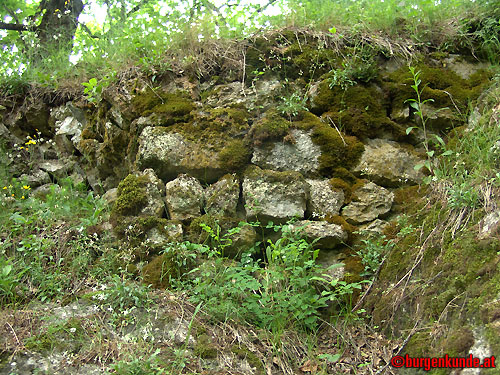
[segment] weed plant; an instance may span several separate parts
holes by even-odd
[[[191,298],[194,303],[204,302],[204,309],[217,320],[236,319],[276,332],[292,327],[303,329],[315,329],[322,309],[332,301],[343,305],[353,290],[362,288],[360,283],[348,283],[329,278],[322,274],[323,269],[316,262],[319,250],[315,250],[312,245],[302,238],[298,229],[290,225],[274,225],[270,223],[265,229],[281,232],[281,237],[274,242],[269,240],[265,243],[257,243],[264,251],[254,248],[242,254],[240,260],[231,260],[221,256],[221,251],[205,245],[198,245],[192,248],[209,259],[190,272],[177,286],[185,290],[190,290]],[[213,237],[219,233],[218,228],[203,227]],[[224,236],[217,240],[223,244],[228,237]],[[262,253],[262,259],[252,255]]]

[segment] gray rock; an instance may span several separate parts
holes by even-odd
[[[353,224],[358,224],[370,222],[389,212],[392,206],[394,194],[386,189],[377,185],[372,182],[369,182],[364,185],[353,192],[353,201],[342,210],[342,216],[349,222]]]
[[[61,159],[57,160],[50,160],[44,161],[39,163],[38,166],[41,170],[47,172],[54,177],[59,180],[68,177],[71,173],[73,169],[75,162],[67,159]]]
[[[185,174],[181,174],[178,178],[166,184],[166,203],[171,220],[186,220],[201,216],[201,212],[203,205],[204,195],[203,188],[198,180]]]
[[[106,192],[103,196],[104,200],[111,206],[113,205],[117,198],[117,188],[113,188],[106,191]]]
[[[321,273],[329,276],[333,279],[342,279],[345,274],[345,265],[342,261],[345,257],[344,253],[333,251],[320,251],[318,256],[317,263],[325,269]]]
[[[226,175],[214,184],[208,187],[205,192],[205,198],[206,202],[205,207],[205,212],[212,215],[233,216],[236,214],[236,210],[239,198],[240,188],[239,182],[235,174],[231,175]]]
[[[344,192],[341,190],[336,190],[330,185],[329,180],[312,180],[308,179],[306,181],[309,186],[308,209],[312,214],[313,216],[324,217],[328,215],[338,215],[341,208],[344,202]]]
[[[45,184],[49,184],[51,181],[49,174],[47,172],[40,169],[38,169],[29,174],[24,174],[20,176],[20,181],[28,185],[33,189],[37,187],[41,186]]]
[[[209,182],[215,182],[219,178],[224,175],[224,171],[221,167],[219,162],[218,153],[212,150],[205,144],[198,144],[187,140],[180,134],[166,131],[164,127],[146,127],[142,132],[139,138],[139,149],[137,155],[136,164],[139,169],[149,168],[153,168],[160,178],[164,180],[170,180],[176,177],[178,174],[185,173],[204,181]]]
[[[480,228],[478,238],[483,239],[493,236],[499,231],[500,227],[500,210],[489,213],[483,218],[480,223]]]
[[[275,142],[269,142],[262,146],[255,149],[252,159],[253,163],[264,169],[270,169],[280,171],[294,170],[305,175],[313,175],[317,174],[319,167],[319,162],[318,160],[321,155],[320,147],[314,144],[309,134],[303,130],[293,129],[290,133],[294,139],[294,143]]]
[[[363,231],[375,234],[383,234],[383,231],[388,224],[389,226],[389,222],[379,219],[377,219],[369,223],[362,225],[360,225],[358,230],[361,232]]]
[[[481,69],[488,69],[488,64],[482,62],[474,61],[474,63],[470,63],[466,61],[459,55],[454,54],[450,54],[447,58],[443,59],[443,62],[449,70],[451,70],[458,74],[458,75],[464,79],[469,79],[471,75],[475,73]]]
[[[267,170],[261,170],[259,167],[249,168],[245,174],[243,185],[243,198],[244,196],[246,214],[248,218],[255,218],[265,221],[269,220],[283,222],[294,217],[303,218],[306,209],[307,187],[304,179],[300,173],[296,172],[278,172]]]
[[[251,88],[244,87],[241,82],[237,82],[221,85],[212,86],[208,85],[201,88],[214,93],[212,95],[208,96],[205,101],[206,105],[214,107],[225,107],[237,104],[244,105],[247,109],[251,111],[258,108],[263,111],[265,111],[273,105],[273,97],[278,95],[282,89],[282,83],[278,80],[267,80],[260,80]]]
[[[330,223],[323,221],[318,221],[302,220],[293,224],[293,228],[301,231],[308,241],[315,241],[313,246],[316,248],[325,249],[332,249],[348,239],[348,233],[339,225]]]
[[[395,142],[381,139],[370,139],[365,146],[365,150],[362,155],[359,164],[355,167],[354,172],[367,177],[378,184],[392,187],[407,184],[417,184],[421,182],[424,176],[422,172],[414,169],[415,165],[423,163],[423,160],[418,157],[412,152]]]
[[[135,175],[139,176],[143,176],[147,178],[147,181],[145,185],[147,201],[145,205],[142,209],[140,214],[144,216],[149,216],[162,217],[165,211],[165,206],[163,198],[165,191],[163,183],[156,175],[152,169],[147,169],[142,172]]]
[[[156,247],[160,246],[164,246],[169,243],[176,242],[182,242],[183,234],[182,223],[173,221],[163,227],[164,231],[160,231],[157,227],[154,227],[147,232],[145,238],[145,242],[152,245]]]

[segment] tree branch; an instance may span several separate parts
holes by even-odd
[[[88,33],[90,37],[96,39],[100,39],[101,37],[97,35],[93,34],[86,24],[82,23],[79,22],[79,24],[83,29],[86,33]]]
[[[21,23],[18,18],[16,13],[11,10],[8,6],[4,4],[3,7],[11,17],[15,20],[17,24],[21,24]]]
[[[16,24],[0,22],[0,29],[6,30],[21,31],[33,31],[37,28],[21,24]]]
[[[141,0],[138,4],[133,7],[128,13],[127,11],[126,17],[127,17],[139,10],[142,6],[147,4],[150,0]]]

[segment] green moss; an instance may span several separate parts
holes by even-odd
[[[206,334],[203,334],[196,338],[196,343],[194,347],[194,355],[203,359],[213,359],[217,358],[218,353],[217,348],[211,341],[210,337]]]
[[[235,139],[228,142],[226,146],[219,152],[219,161],[223,169],[232,172],[237,172],[245,166],[250,162],[251,154],[251,148],[243,140]]]
[[[188,121],[190,118],[190,113],[194,108],[192,100],[188,98],[186,94],[180,92],[176,93],[154,92],[152,90],[148,90],[136,96],[132,99],[132,109],[136,117],[137,116],[146,117],[152,115],[157,119],[158,123],[164,125],[171,125],[175,123]]]
[[[250,135],[253,139],[254,143],[258,145],[264,141],[270,140],[274,140],[283,138],[287,133],[290,126],[290,122],[286,120],[279,114],[277,110],[273,109],[267,111],[264,117],[253,125],[250,131]]]
[[[469,105],[474,103],[474,102],[485,87],[491,77],[491,73],[487,71],[481,70],[473,74],[469,80],[464,79],[453,71],[441,66],[440,67],[430,66],[423,63],[418,63],[415,70],[420,72],[422,95],[422,100],[433,99],[432,107],[437,109],[444,108],[449,108],[452,114],[449,119],[441,119],[441,121],[430,121],[428,125],[441,129],[448,129],[454,126],[458,126],[462,124],[467,120],[457,112],[457,108],[462,114],[467,113]],[[408,107],[407,99],[416,97],[415,91],[410,87],[413,83],[413,79],[406,66],[405,66],[388,75],[388,87],[392,100],[392,108],[401,110]]]
[[[470,349],[473,345],[475,340],[472,332],[469,327],[461,327],[451,331],[444,340],[442,344],[442,355],[447,354],[453,357],[463,357],[468,354]]]
[[[337,130],[324,123],[316,116],[311,113],[304,112],[301,120],[293,123],[294,127],[305,130],[312,130],[311,135],[313,142],[321,148],[322,153],[319,159],[320,165],[320,173],[326,176],[330,176],[341,166],[349,169],[356,165],[364,150],[364,145],[354,136],[341,135]]]
[[[351,199],[352,191],[351,185],[339,178],[333,178],[329,180],[329,182],[330,186],[334,189],[341,189],[344,193],[344,204],[346,204],[350,203]]]
[[[170,255],[166,254],[162,254],[164,255],[157,256],[142,269],[142,277],[144,283],[153,285],[153,287],[158,288],[167,288],[170,286],[170,282],[172,278],[178,276],[178,271],[177,266]]]
[[[353,233],[354,232],[358,229],[356,227],[348,223],[342,216],[336,215],[329,215],[324,219],[329,223],[339,225],[343,228],[342,229],[348,233],[348,241],[349,243],[352,239]]]
[[[125,216],[131,216],[139,214],[142,209],[147,203],[147,198],[145,185],[148,181],[146,176],[138,176],[130,174],[118,185],[116,201],[112,211],[112,216],[120,215]]]
[[[256,368],[256,375],[265,375],[264,367],[262,362],[253,352],[246,348],[236,345],[231,346],[231,352],[235,354],[239,360],[246,360],[251,367]]]
[[[51,351],[55,349],[59,351],[67,351],[71,353],[77,353],[83,345],[83,341],[86,335],[80,319],[75,318],[71,318],[65,322],[48,325],[41,333],[28,337],[24,344],[27,349],[35,351]]]

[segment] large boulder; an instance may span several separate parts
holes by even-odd
[[[319,167],[319,158],[321,155],[321,150],[319,146],[314,144],[308,132],[297,129],[292,129],[289,136],[290,141],[286,143],[282,141],[276,142],[268,142],[261,146],[255,149],[252,159],[253,163],[264,169],[270,169],[280,171],[294,170],[305,175],[313,175],[317,174]]]
[[[330,180],[314,180],[308,179],[306,181],[309,186],[308,211],[314,216],[321,217],[325,217],[328,215],[339,215],[339,212],[344,202],[344,194],[343,190],[333,188],[329,181]]]
[[[201,212],[204,200],[204,193],[203,188],[200,183],[196,178],[189,176],[185,174],[181,174],[178,178],[166,184],[166,198],[165,198],[169,215],[172,220],[187,220],[201,216]]]
[[[390,211],[394,198],[394,194],[385,188],[379,186],[372,182],[368,182],[354,191],[353,192],[352,202],[343,208],[342,215],[349,223],[356,224],[366,223],[374,220]]]
[[[346,231],[339,225],[330,223],[323,221],[318,221],[302,220],[293,224],[293,228],[300,231],[308,241],[314,241],[314,247],[322,249],[332,249],[342,243],[347,241],[348,235]]]
[[[260,220],[270,220],[279,222],[283,222],[295,217],[303,218],[306,209],[307,189],[307,185],[303,177],[300,173],[292,171],[286,172],[279,172],[267,170],[263,170],[257,167],[249,167],[245,173],[243,184],[243,194],[246,212],[247,217],[252,219],[256,218]]]
[[[207,188],[205,192],[205,198],[206,202],[205,207],[205,213],[212,215],[233,216],[236,214],[236,210],[239,198],[240,186],[238,179],[234,174],[231,175],[227,174],[218,181]]]
[[[365,145],[365,149],[362,155],[359,163],[354,169],[355,172],[372,180],[376,183],[385,186],[391,187],[400,186],[406,184],[419,184],[424,176],[422,172],[414,169],[417,164],[423,163],[423,160],[412,151],[411,146],[403,147],[395,142],[382,139],[370,139]]]
[[[215,182],[219,178],[225,174],[218,157],[218,153],[205,144],[193,142],[186,139],[182,134],[168,131],[165,127],[149,127],[144,128],[139,138],[139,147],[137,155],[136,164],[139,169],[149,168],[153,168],[163,180],[170,180],[182,173],[188,174],[201,180],[208,182]]]

